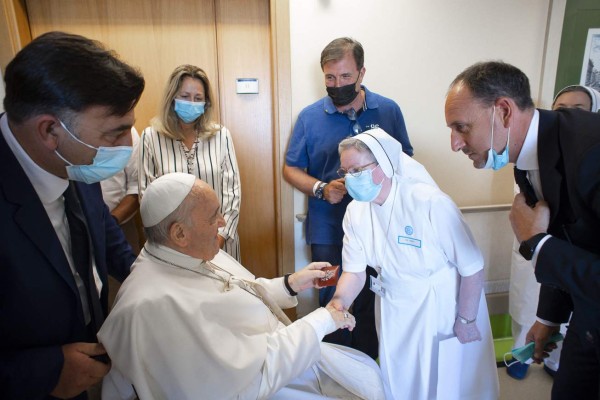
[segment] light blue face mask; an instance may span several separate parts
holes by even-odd
[[[373,180],[372,173],[375,169],[363,170],[360,175],[356,177],[349,173],[345,175],[345,185],[348,192],[355,200],[363,202],[371,202],[378,196],[382,188],[382,183],[376,185]]]
[[[492,118],[491,133],[490,148],[488,151],[487,160],[484,169],[489,169],[498,170],[502,168],[508,164],[509,160],[509,154],[510,132],[510,126],[508,130],[507,142],[505,150],[502,154],[498,154],[493,148],[494,127],[495,117],[495,106],[493,107]]]
[[[175,99],[175,105],[174,109],[177,114],[182,121],[189,124],[193,122],[205,113],[205,102],[194,102],[177,99]]]
[[[531,364],[533,360],[535,346],[535,342],[531,342],[519,348],[512,349],[510,352],[504,354],[504,362],[507,367],[509,367],[519,362],[523,364]],[[548,343],[555,343],[564,339],[562,333],[554,333],[549,339]],[[515,361],[508,363],[506,358],[511,354]]]
[[[73,139],[89,148],[98,150],[91,165],[75,165],[67,160],[56,150],[55,151],[58,157],[68,164],[66,168],[69,179],[87,183],[96,183],[111,177],[125,168],[132,154],[132,146],[102,147],[94,147],[82,141],[72,134],[70,130],[65,126],[63,122],[59,120],[60,124],[69,134]]]

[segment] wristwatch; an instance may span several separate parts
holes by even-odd
[[[315,192],[315,197],[322,200],[325,200],[324,195],[324,189],[327,184],[328,183],[322,182],[320,182]]]
[[[538,233],[530,238],[521,242],[519,249],[519,253],[527,260],[531,260],[538,244],[548,233]]]

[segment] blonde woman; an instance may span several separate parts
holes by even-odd
[[[226,226],[219,228],[219,241],[220,247],[240,262],[240,251],[237,230],[241,200],[241,189],[239,171],[231,135],[228,129],[213,120],[213,101],[215,101],[207,75],[201,68],[190,65],[181,65],[174,70],[168,81],[159,113],[151,122],[151,126],[144,130],[141,137],[139,170],[140,198],[151,181],[167,173],[178,172],[189,173],[208,183],[216,191]]]

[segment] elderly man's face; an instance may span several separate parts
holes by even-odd
[[[474,168],[483,168],[487,160],[487,153],[490,148],[491,126],[492,107],[483,105],[473,97],[470,90],[465,86],[459,83],[452,88],[447,96],[445,108],[445,114],[447,126],[451,129],[451,147],[453,151],[461,151],[467,155],[473,162]],[[494,142],[495,148],[502,149],[506,144],[507,136],[499,133],[499,129],[495,129]],[[498,122],[496,118],[496,126]]]
[[[190,216],[190,224],[188,228],[191,236],[191,240],[189,248],[188,255],[197,258],[205,260],[210,260],[214,258],[219,251],[218,228],[225,226],[225,222],[220,212],[220,206],[215,192],[207,186],[202,188],[204,194],[204,198],[202,204],[198,204],[193,210]]]

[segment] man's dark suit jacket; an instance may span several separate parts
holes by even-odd
[[[548,231],[553,237],[544,243],[538,255],[535,273],[538,281],[542,284],[537,313],[538,317],[554,322],[567,322],[571,309],[573,313],[569,328],[596,345],[600,347],[600,114],[574,110],[545,111],[539,109],[540,117],[538,143],[538,157],[543,195],[551,210],[551,217]]]
[[[74,342],[88,341],[81,303],[75,281],[62,247],[45,210],[31,183],[0,133],[0,399],[37,399],[52,398],[48,395],[56,385],[63,365],[62,345]],[[108,292],[107,272],[121,281],[125,279],[135,258],[120,229],[111,216],[103,201],[99,184],[91,185],[76,183],[83,210],[89,226],[97,270],[103,282],[101,302],[106,316]],[[85,393],[77,398],[87,398]]]

